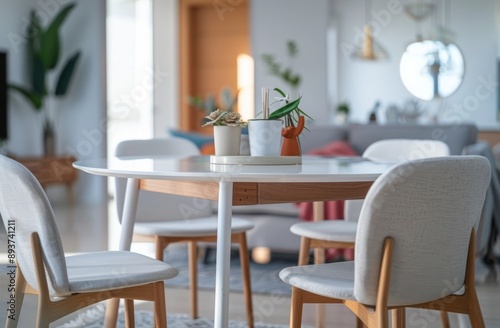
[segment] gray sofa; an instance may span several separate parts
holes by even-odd
[[[334,141],[341,140],[346,141],[360,155],[372,143],[379,140],[399,138],[410,139],[431,139],[444,141],[449,147],[452,155],[461,155],[465,147],[476,143],[478,130],[474,124],[450,125],[379,125],[375,124],[365,125],[354,124],[346,126],[320,125],[310,125],[301,137],[301,145],[303,154],[307,154],[311,150],[322,147]],[[294,204],[275,204],[271,205],[245,206],[233,206],[233,214],[250,220],[255,224],[255,228],[248,232],[248,243],[250,248],[265,247],[273,251],[294,253],[298,252],[300,241],[299,237],[290,233],[289,229],[294,223],[299,222],[298,209]]]

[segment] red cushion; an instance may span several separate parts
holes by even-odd
[[[322,147],[313,149],[307,153],[313,155],[321,155],[325,156],[326,155],[349,156],[358,156],[357,152],[345,141],[334,141]]]

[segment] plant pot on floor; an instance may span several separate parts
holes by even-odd
[[[53,126],[51,122],[47,120],[44,124],[43,131],[43,147],[44,155],[47,156],[54,156],[56,153],[56,137],[55,132]]]

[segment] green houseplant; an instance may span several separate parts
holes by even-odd
[[[55,151],[55,142],[54,129],[50,111],[51,103],[54,97],[58,98],[66,95],[80,57],[80,51],[77,51],[66,59],[64,63],[60,65],[61,50],[60,31],[61,26],[75,6],[74,2],[65,6],[60,11],[46,27],[41,26],[40,21],[34,9],[31,11],[30,20],[28,31],[29,38],[27,43],[28,51],[28,65],[30,80],[29,86],[24,86],[16,84],[9,84],[10,88],[20,93],[32,106],[34,110],[43,114],[43,120],[44,148],[45,155],[53,155]],[[48,81],[55,81],[55,85],[49,85]]]
[[[295,93],[300,85],[301,81],[301,77],[299,73],[294,72],[292,68],[288,66],[285,67],[284,65],[278,62],[274,55],[270,54],[263,54],[262,58],[267,67],[270,74],[275,76],[281,78],[283,82],[289,86]],[[294,41],[290,40],[287,43],[287,52],[290,62],[297,56],[298,52],[298,46]]]
[[[284,138],[281,151],[281,156],[300,156],[301,154],[299,136],[305,127],[305,117],[312,119],[311,117],[299,108],[299,106],[302,96],[290,102],[289,96],[279,88],[274,88],[274,91],[280,95],[276,101],[284,104],[281,107],[275,110],[269,115],[269,119],[283,119],[285,127],[282,130],[281,134]]]

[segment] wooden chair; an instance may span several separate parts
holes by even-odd
[[[299,265],[305,265],[309,263],[309,254],[314,248],[314,264],[320,264],[324,263],[323,250],[330,248],[341,248],[350,249],[354,248],[357,228],[357,223],[363,202],[363,200],[348,200],[344,202],[345,207],[344,212],[344,220],[334,220],[296,223],[290,229],[291,233],[301,236],[301,244],[299,254]],[[448,156],[450,152],[448,147],[444,142],[435,140],[397,139],[387,139],[375,142],[368,147],[363,154],[363,157],[376,162],[385,163],[395,163],[412,159],[444,156]],[[317,310],[317,328],[325,327],[324,318],[324,312],[321,306]]]
[[[479,156],[450,156],[404,162],[395,166],[378,179],[368,192],[360,214],[355,244],[355,261],[292,267],[280,271],[281,279],[292,286],[292,298],[290,327],[300,327],[303,303],[344,303],[367,327],[388,327],[388,310],[393,310],[393,326],[405,327],[405,307],[413,307],[468,314],[473,327],[485,327],[474,285],[474,250],[475,240],[474,225],[480,216],[490,179],[490,164],[486,158]]]
[[[60,237],[51,206],[41,186],[33,175],[25,167],[11,159],[0,155],[0,211],[6,230],[11,238],[16,261],[11,257],[11,265],[17,264],[14,295],[15,307],[8,315],[6,323],[7,328],[17,327],[21,313],[24,294],[33,294],[38,296],[38,308],[35,326],[39,328],[49,327],[50,323],[77,310],[104,300],[117,297],[126,299],[126,313],[127,327],[133,327],[133,299],[154,301],[156,327],[166,327],[166,312],[163,280],[177,276],[177,270],[169,265],[142,255],[129,252],[114,251],[94,252],[65,257]]]
[[[183,242],[188,243],[188,258],[190,282],[191,315],[194,319],[198,317],[197,278],[197,246],[199,242],[216,242],[217,236],[217,216],[213,214],[213,210],[209,201],[185,197],[142,191],[140,191],[134,230],[135,236],[144,240],[149,240],[156,243],[156,259],[163,260],[164,249],[171,243]],[[181,138],[158,138],[145,140],[126,140],[119,143],[116,148],[115,155],[119,157],[134,156],[170,156],[185,157],[199,155],[199,150],[192,142]],[[246,232],[254,227],[250,221],[232,217],[232,242],[239,245],[239,251],[243,281],[243,289],[246,305],[247,319],[249,327],[253,327],[253,315],[248,248],[246,238]],[[116,200],[118,216],[121,220],[125,193],[126,179],[116,178]]]

